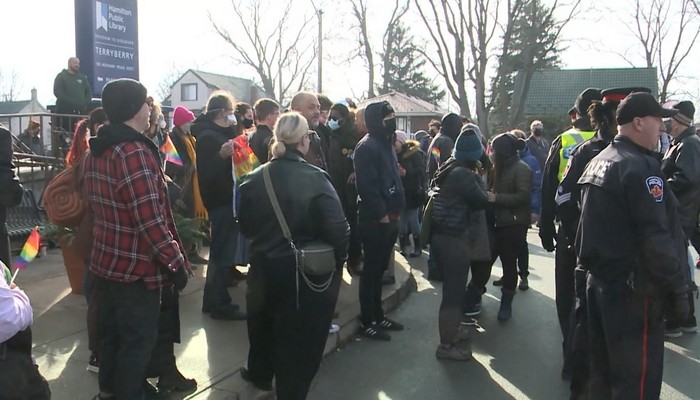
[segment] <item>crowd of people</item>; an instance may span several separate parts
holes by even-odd
[[[395,109],[386,100],[359,108],[349,99],[334,103],[323,94],[295,93],[287,110],[271,99],[260,99],[252,105],[236,101],[228,91],[214,91],[199,115],[179,105],[169,118],[138,81],[120,78],[104,85],[101,106],[77,125],[65,165],[81,170],[79,191],[87,207],[75,240],[89,268],[86,274],[87,322],[91,355],[88,368],[99,374],[99,399],[133,399],[175,391],[192,392],[198,384],[179,372],[173,346],[180,341],[179,296],[197,264],[207,264],[201,311],[218,320],[247,321],[250,350],[241,376],[263,391],[275,389],[279,399],[304,399],[319,366],[338,297],[343,268],[359,279],[360,336],[385,342],[405,326],[387,317],[382,307],[382,287],[394,281],[392,257],[396,243],[403,257],[420,257],[427,248],[427,278],[442,283],[437,359],[464,361],[472,359],[469,340],[495,261],[500,258],[503,275],[491,283],[502,291],[497,319],[503,323],[514,317],[515,292],[529,290],[528,228],[538,227],[544,250],[555,251],[556,307],[563,339],[563,378],[571,380],[571,398],[658,397],[662,379],[663,339],[696,331],[691,273],[695,267],[687,246],[700,244],[700,139],[693,128],[694,105],[687,101],[661,106],[646,88],[585,89],[574,101],[570,128],[548,143],[541,120],[531,121],[529,135],[518,128],[486,139],[477,124],[452,112],[413,134],[397,129]],[[31,362],[30,300],[8,278],[0,281],[0,344],[18,358],[0,357],[0,363],[22,363],[39,398],[50,396],[47,385]],[[202,258],[196,245],[182,241],[175,224],[175,214],[207,222],[210,239],[209,259]],[[20,189],[2,193],[0,211],[18,203],[21,187],[13,173],[10,154],[0,153],[1,177]],[[228,291],[231,279],[247,279],[246,307],[234,303]],[[9,266],[9,252],[3,248],[2,262]],[[235,267],[250,265],[247,276]],[[62,80],[75,79],[68,70]],[[158,378],[155,387],[146,378]]]

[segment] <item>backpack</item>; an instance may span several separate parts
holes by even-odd
[[[86,205],[81,191],[83,178],[83,165],[88,152],[86,152],[75,165],[68,167],[55,176],[47,185],[43,193],[43,202],[47,217],[54,225],[61,227],[77,227],[81,222],[86,212]]]

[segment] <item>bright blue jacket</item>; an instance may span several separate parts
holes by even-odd
[[[531,201],[531,213],[539,214],[541,203],[541,191],[543,174],[538,162],[526,146],[525,149],[519,152],[520,159],[528,165],[533,170],[533,183]]]

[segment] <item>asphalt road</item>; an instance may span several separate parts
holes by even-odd
[[[558,324],[554,300],[554,257],[541,248],[535,231],[531,230],[528,237],[530,244],[530,290],[517,293],[514,302],[513,319],[501,324],[496,319],[499,303],[500,291],[489,283],[478,328],[472,332],[471,344],[474,360],[466,362],[436,360],[435,351],[438,343],[437,314],[441,297],[441,288],[424,279],[421,272],[416,272],[418,288],[390,317],[406,325],[406,331],[392,333],[392,342],[379,342],[363,339],[357,339],[324,360],[308,398],[312,400],[329,400],[488,399],[568,399],[568,382],[561,381],[561,335]],[[687,334],[666,344],[664,382],[661,399],[700,399],[700,341],[697,334]],[[412,262],[415,268],[425,270],[426,256]],[[500,276],[501,269],[497,265],[491,274],[495,280]]]

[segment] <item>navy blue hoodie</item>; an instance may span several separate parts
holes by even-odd
[[[358,211],[360,221],[377,221],[383,217],[389,215],[397,217],[403,210],[405,205],[404,192],[398,169],[398,162],[392,141],[393,133],[386,132],[383,122],[382,110],[384,102],[369,104],[365,111],[365,121],[369,133],[360,140],[355,149],[353,162],[356,176],[356,185],[359,196]]]

